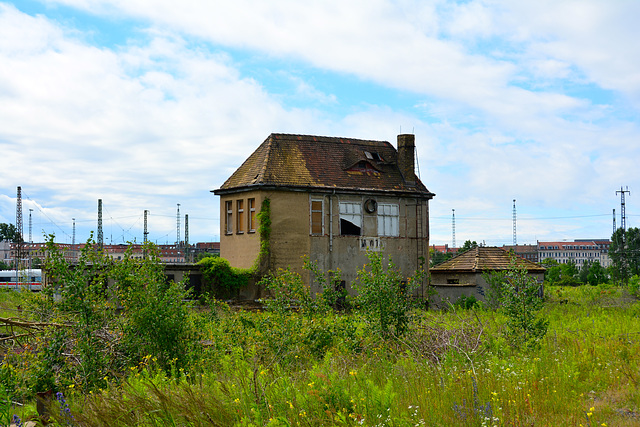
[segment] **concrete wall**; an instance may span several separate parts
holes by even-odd
[[[322,271],[335,270],[340,269],[342,278],[345,282],[347,289],[351,294],[356,293],[353,285],[357,277],[357,272],[368,262],[367,249],[374,251],[383,251],[386,260],[391,259],[406,278],[412,276],[418,268],[418,260],[416,230],[416,199],[393,197],[383,197],[367,195],[338,194],[326,195],[312,193],[307,196],[309,200],[321,198],[324,202],[324,233],[320,236],[310,236],[310,258],[317,262]],[[340,232],[339,202],[356,202],[362,205],[369,198],[375,199],[379,203],[394,203],[399,205],[399,237],[378,236],[377,212],[371,213],[362,210],[362,231],[360,236],[343,236]],[[428,266],[428,210],[426,202],[421,204],[423,222],[422,227],[424,254]],[[321,289],[313,289],[317,292]]]
[[[466,272],[435,272],[431,271],[431,284],[437,293],[434,299],[435,305],[440,307],[448,305],[447,301],[454,304],[460,297],[474,297],[480,301],[485,301],[485,293],[489,286],[482,273]],[[530,273],[529,276],[533,278],[541,285],[544,278],[544,273]],[[458,284],[446,283],[450,279],[457,280]]]

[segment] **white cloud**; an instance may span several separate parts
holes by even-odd
[[[111,1],[51,0],[48,7],[64,4],[113,20],[132,17],[145,30],[143,41],[131,40],[119,48],[94,47],[76,31],[42,17],[31,17],[0,3],[0,143],[10,164],[23,164],[34,158],[43,159],[28,169],[0,171],[1,181],[48,189],[61,204],[81,194],[93,206],[98,196],[121,207],[127,215],[145,208],[167,214],[157,218],[170,233],[176,203],[217,216],[214,198],[205,191],[217,187],[271,131],[348,136],[394,141],[396,132],[416,130],[423,180],[436,195],[433,211],[452,208],[498,212],[514,197],[535,208],[598,208],[612,186],[640,184],[633,160],[640,156],[637,140],[640,133],[636,121],[640,88],[638,30],[634,20],[640,6],[634,2],[560,1],[518,2],[495,0],[449,1],[392,1],[258,2],[246,0],[225,3],[124,0]],[[343,74],[385,89],[421,98],[420,104],[395,108],[391,103],[343,105],[342,94],[286,68],[297,63],[339,79]],[[288,64],[272,72],[290,75],[296,92],[285,94],[307,107],[283,108],[282,94],[270,92],[265,82],[244,76],[235,62],[237,53],[281,60]],[[599,100],[590,90],[605,92],[611,99]],[[495,233],[510,233],[508,225],[499,227]],[[332,110],[337,106],[348,112],[341,115]]]

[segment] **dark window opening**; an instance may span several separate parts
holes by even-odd
[[[340,225],[341,235],[357,235],[357,236],[361,235],[361,227],[345,219],[340,219]]]
[[[368,159],[376,161],[383,161],[377,152],[371,152],[365,151],[365,155]]]

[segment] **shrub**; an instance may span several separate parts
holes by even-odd
[[[500,306],[507,318],[506,327],[507,338],[513,346],[518,347],[523,345],[535,347],[546,333],[549,322],[545,319],[537,316],[544,303],[539,294],[540,286],[535,279],[530,276],[525,268],[518,265],[516,256],[512,256],[509,270],[495,274],[492,280],[499,281],[497,288],[501,289]]]
[[[207,257],[196,263],[200,265],[203,277],[203,283],[202,292],[219,298],[226,299],[236,296],[239,289],[247,285],[252,275],[252,270],[235,268],[231,266],[227,259],[217,257]]]
[[[424,275],[423,271],[418,271],[413,277],[406,280],[390,259],[385,266],[383,260],[383,256],[380,252],[367,251],[369,262],[362,269],[358,271],[356,287],[358,294],[356,300],[360,310],[368,321],[373,330],[383,335],[393,335],[400,336],[406,332],[410,318],[410,311],[414,306],[412,296],[413,291],[420,286]]]

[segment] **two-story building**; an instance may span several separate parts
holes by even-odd
[[[298,272],[310,283],[310,275],[302,269],[303,256],[307,255],[324,271],[340,269],[347,289],[351,292],[358,271],[367,261],[367,250],[381,251],[393,261],[405,276],[411,276],[420,267],[428,268],[429,230],[429,200],[434,197],[415,174],[415,136],[406,134],[398,135],[397,148],[388,142],[345,138],[282,134],[271,134],[214,194],[220,196],[220,255],[236,267],[248,268],[254,265],[261,251],[258,214],[267,200],[270,208],[269,251],[260,268],[262,274],[289,267]]]

